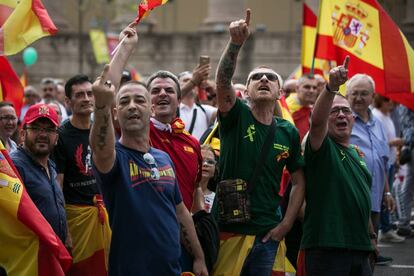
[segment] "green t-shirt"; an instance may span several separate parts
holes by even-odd
[[[299,135],[297,130],[292,124],[285,120],[280,118],[276,118],[276,124],[275,138],[271,151],[268,155],[251,195],[251,211],[252,219],[248,224],[219,225],[221,231],[253,235],[258,235],[267,233],[270,229],[274,228],[281,220],[281,215],[278,207],[280,199],[279,193],[282,171],[285,166],[292,173],[304,166],[304,161],[300,150]],[[251,177],[265,140],[270,126],[261,124],[253,116],[249,107],[238,99],[234,106],[225,117],[220,116],[220,141],[221,145],[220,152],[220,177],[222,180],[227,179],[234,179],[239,178],[249,182]]]
[[[368,251],[372,250],[368,230],[368,223],[370,215],[371,205],[370,193],[371,177],[364,160],[358,150],[353,146],[345,147],[336,143],[327,136],[324,140],[319,150],[315,151],[311,150],[309,139],[306,145],[305,153],[306,205],[301,248],[328,247]]]

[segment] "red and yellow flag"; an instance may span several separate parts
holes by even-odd
[[[376,92],[408,107],[414,111],[414,52],[408,43],[405,37],[389,16],[376,0],[350,0],[346,1],[332,0],[322,0],[320,9],[315,57],[330,60],[335,60],[337,64],[341,64],[347,54],[351,57],[349,72],[350,77],[357,73],[366,73],[374,78],[376,86]]]
[[[18,1],[2,0],[0,2],[0,55],[11,55],[16,54],[35,41],[45,36],[51,35],[56,33],[57,29],[48,14],[40,0],[22,0]]]
[[[148,16],[151,11],[151,10],[168,2],[168,0],[142,0],[138,7],[138,14],[135,20],[136,23],[141,22],[139,21],[147,16]]]
[[[7,101],[13,104],[15,109],[18,116],[20,116],[20,111],[23,104],[23,99],[24,93],[22,84],[19,78],[16,74],[6,58],[5,56],[0,56],[0,101]]]
[[[0,266],[5,268],[7,275],[21,275],[23,276],[60,275],[64,276],[71,264],[71,258],[68,252],[49,224],[39,211],[27,193],[25,187],[18,175],[17,171],[9,157],[7,152],[2,143],[0,142],[0,239]]]
[[[20,81],[24,89],[28,84],[27,71],[25,67],[23,70],[22,76],[21,74],[20,79]]]
[[[331,68],[331,64],[328,60],[316,58],[313,60],[314,56],[316,35],[317,33],[317,14],[319,6],[319,0],[305,0],[303,4],[303,15],[302,38],[302,48],[301,55],[302,73],[307,74],[311,73],[313,68],[313,74],[319,74],[323,76],[327,76]]]

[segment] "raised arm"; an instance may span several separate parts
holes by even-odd
[[[230,35],[230,40],[222,55],[218,66],[216,75],[217,95],[218,109],[223,114],[229,111],[234,105],[236,101],[236,95],[231,82],[236,66],[237,56],[242,46],[249,36],[250,34],[249,28],[251,11],[247,8],[246,13],[246,18],[244,19],[232,22],[229,27]]]
[[[115,87],[115,91],[118,91],[120,85],[120,81],[122,76],[122,73],[130,57],[134,50],[138,40],[138,36],[135,29],[136,23],[134,22],[128,25],[120,34],[119,41],[121,42],[126,35],[125,41],[123,41],[118,50],[114,55],[110,63],[110,68],[108,74],[108,78],[112,83]]]
[[[186,95],[196,87],[200,86],[202,82],[208,79],[211,68],[210,64],[206,64],[202,65],[198,64],[196,68],[195,67],[192,73],[192,77],[191,80],[184,84],[181,88],[181,98],[185,97]]]
[[[330,70],[329,75],[329,81],[323,92],[319,96],[316,102],[312,112],[310,132],[310,136],[309,137],[312,150],[315,151],[319,149],[324,139],[327,134],[328,128],[328,118],[334,98],[336,94],[335,92],[338,91],[340,86],[347,81],[348,77],[348,72],[349,56],[347,56],[344,61],[343,65],[336,67]]]
[[[93,123],[90,135],[90,143],[93,154],[93,160],[95,165],[100,172],[105,173],[109,172],[112,168],[115,160],[115,136],[114,129],[111,117],[111,109],[114,102],[115,94],[115,87],[108,80],[109,65],[105,65],[102,75],[97,78],[92,87],[95,99],[94,118],[94,123]]]

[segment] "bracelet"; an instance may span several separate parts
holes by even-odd
[[[384,193],[385,196],[391,196],[393,195],[389,192]]]
[[[373,239],[377,239],[377,237],[376,233],[370,233],[369,236],[371,240]]]
[[[338,91],[332,91],[327,83],[326,86],[325,85],[327,91],[332,94],[336,95],[340,95],[340,92]]]

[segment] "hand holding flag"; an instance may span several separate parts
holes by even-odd
[[[168,2],[168,0],[142,0],[138,7],[138,14],[134,22],[137,23],[139,23],[141,19],[142,19],[149,15],[151,11],[151,10]]]

